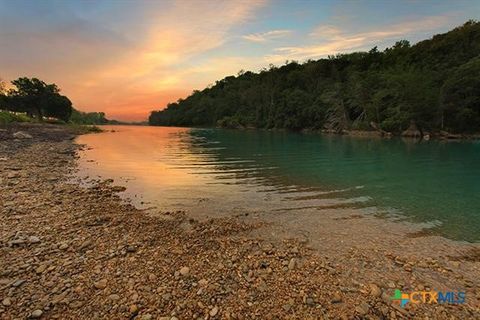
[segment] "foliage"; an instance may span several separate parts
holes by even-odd
[[[10,90],[5,94],[4,90],[0,90],[0,107],[15,112],[24,112],[32,118],[34,114],[38,120],[42,121],[44,116],[53,117],[67,122],[72,112],[72,103],[67,97],[60,94],[60,89],[54,84],[48,84],[36,78],[31,78],[21,77],[11,82],[15,88]]]
[[[3,125],[14,122],[30,122],[31,120],[32,119],[27,116],[22,114],[17,114],[10,112],[0,111],[0,125]]]
[[[84,112],[73,109],[72,116],[71,114],[70,120],[72,123],[79,124],[93,125],[96,124],[98,125],[110,123],[108,122],[110,121],[105,118],[105,113],[101,112]]]
[[[480,22],[468,21],[464,25],[414,45],[405,40],[400,41],[381,52],[376,47],[368,52],[358,52],[333,56],[315,61],[308,61],[302,64],[291,62],[279,67],[272,66],[257,73],[241,71],[237,76],[229,76],[200,91],[195,91],[188,97],[167,105],[164,110],[152,112],[149,118],[150,125],[183,126],[213,126],[303,129],[308,128],[338,131],[346,129],[372,129],[371,124],[390,132],[402,132],[414,121],[421,131],[440,130],[463,132],[480,131]]]

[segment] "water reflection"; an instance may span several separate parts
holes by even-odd
[[[249,212],[276,213],[312,210],[321,214],[322,210],[351,208],[376,213],[400,213],[419,221],[429,221],[435,224],[439,232],[450,237],[472,241],[479,240],[480,218],[480,144],[471,142],[453,143],[430,142],[418,143],[396,140],[367,139],[282,132],[144,127],[110,127],[117,132],[80,136],[78,141],[92,147],[80,155],[80,174],[114,179],[127,186],[129,197],[156,206],[163,210],[186,209],[199,214],[232,214]]]

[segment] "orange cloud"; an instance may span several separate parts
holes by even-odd
[[[26,59],[16,61],[15,51],[9,57],[9,66],[0,65],[6,79],[12,79],[21,75],[38,77],[50,82],[55,82],[61,87],[63,92],[71,98],[77,108],[88,111],[105,111],[108,117],[124,120],[141,120],[146,119],[150,110],[162,108],[168,103],[188,94],[195,88],[200,88],[215,80],[220,75],[211,69],[191,68],[192,60],[224,44],[232,28],[252,18],[256,10],[265,4],[265,0],[243,0],[239,1],[176,1],[157,9],[158,3],[147,3],[148,8],[142,13],[143,20],[135,30],[113,31],[105,26],[98,34],[91,30],[88,24],[80,21],[69,28],[49,30],[19,30],[12,38],[21,52],[39,51],[39,55],[30,60]],[[192,81],[190,72],[195,74]],[[42,56],[43,50],[49,53]]]

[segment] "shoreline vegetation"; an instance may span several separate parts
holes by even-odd
[[[35,78],[21,77],[11,82],[12,88],[8,89],[6,83],[0,78],[0,125],[3,125],[14,122],[42,122],[62,124],[81,125],[100,125],[104,124],[115,125],[124,125],[135,124],[112,120],[107,119],[104,112],[83,112],[74,108],[69,98],[60,94],[61,90],[55,83],[48,84],[39,79]]]
[[[310,60],[302,64],[294,61],[279,67],[271,65],[257,73],[241,70],[237,76],[229,76],[200,91],[196,90],[188,97],[169,104],[165,109],[151,112],[148,124],[162,126],[285,129],[298,131],[309,130],[343,134],[364,135],[368,132],[385,137],[398,136],[428,139],[433,138],[449,139],[478,138],[480,131],[480,81],[478,75],[480,71],[480,22],[471,20],[450,31],[412,45],[406,40],[399,41],[393,46],[382,51],[375,47],[369,51],[340,54],[316,61]]]
[[[24,123],[7,125],[0,130],[0,253],[0,318],[87,319],[127,318],[132,319],[275,319],[279,318],[306,319],[328,318],[333,319],[405,319],[415,317],[436,319],[480,317],[479,248],[472,244],[455,243],[439,237],[401,237],[398,233],[394,244],[381,238],[371,240],[373,247],[365,247],[365,242],[343,245],[349,235],[338,235],[337,246],[325,250],[312,248],[307,238],[297,237],[271,238],[270,222],[240,216],[199,220],[189,217],[184,211],[146,213],[121,200],[118,194],[122,189],[105,180],[97,180],[87,188],[72,180],[77,154],[84,146],[75,144],[74,137],[78,134],[68,126]],[[453,288],[466,291],[466,302],[462,304],[409,303],[404,309],[390,298],[396,288],[405,292],[439,290],[449,291]]]

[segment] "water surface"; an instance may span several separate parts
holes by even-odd
[[[388,217],[394,215],[416,222],[427,223],[434,232],[453,239],[472,241],[480,241],[480,142],[470,142],[413,141],[397,139],[387,140],[283,132],[127,126],[112,126],[104,129],[116,131],[80,136],[77,141],[89,147],[79,155],[79,175],[115,179],[116,183],[127,186],[126,196],[142,207],[154,206],[162,210],[186,210],[197,214],[222,215],[252,213],[273,215],[309,211],[319,220],[325,210],[351,210]]]

